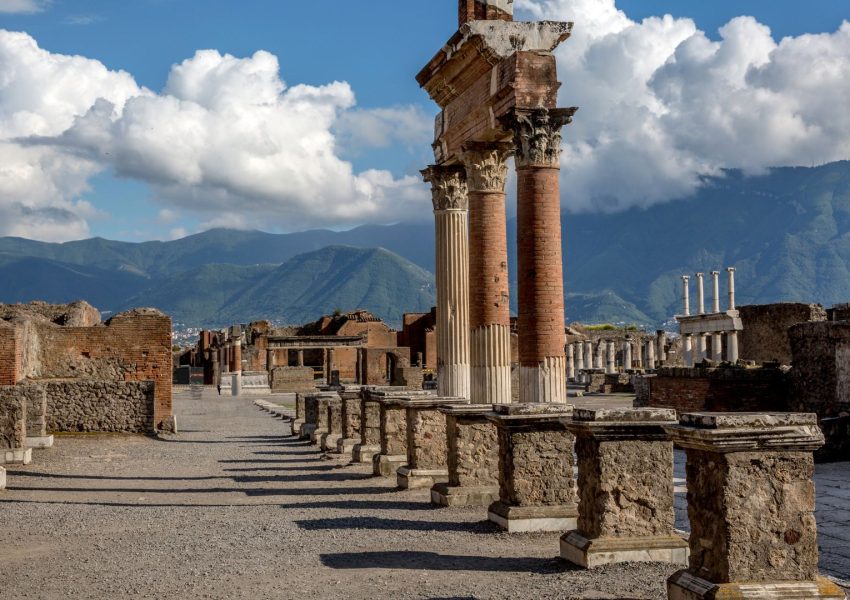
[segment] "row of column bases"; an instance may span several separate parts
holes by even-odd
[[[512,134],[513,142],[468,143],[459,157],[461,164],[431,166],[422,173],[432,187],[436,240],[438,393],[442,396],[468,398],[475,404],[503,404],[511,402],[510,306],[505,203],[508,158],[513,154],[517,173],[518,284],[519,402],[567,403],[559,177],[561,127],[570,122],[576,109],[542,109],[515,110],[501,121],[504,129]]]
[[[375,476],[395,476],[400,489],[430,488],[431,503],[447,507],[487,507],[488,519],[509,532],[561,531],[560,557],[585,568],[628,562],[665,562],[683,567],[667,580],[668,599],[677,600],[729,598],[846,598],[839,586],[819,576],[812,453],[824,443],[815,414],[677,414],[672,409],[579,409],[557,404],[474,406],[462,400],[375,388],[361,388],[299,396],[292,433],[320,445],[323,450],[351,455],[353,463],[371,463]],[[675,529],[673,468],[674,443],[685,450],[688,511],[691,533],[687,539]]]

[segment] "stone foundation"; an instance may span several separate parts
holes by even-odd
[[[296,396],[296,400],[295,417],[292,422],[291,427],[293,437],[294,436],[300,437],[302,427],[305,423],[305,398],[303,394],[299,393]]]
[[[441,398],[433,397],[425,399],[412,399],[401,402],[406,411],[407,440],[406,465],[398,469],[397,476],[397,486],[402,489],[431,488],[434,484],[448,480],[446,441],[446,417],[440,410],[441,405],[468,404],[468,400],[459,398]]]
[[[341,422],[342,432],[341,437],[337,442],[337,452],[346,455],[350,455],[356,445],[361,442],[360,432],[361,414],[361,403],[360,390],[359,386],[344,386],[339,392],[342,399],[341,412]]]
[[[518,404],[494,406],[494,413],[487,417],[497,426],[499,445],[499,489],[500,499],[489,507],[489,518],[508,532],[563,531],[575,528],[578,514],[575,482],[573,472],[573,453],[575,438],[567,429],[565,422],[569,420],[572,413],[572,405],[544,404]]]
[[[576,529],[561,537],[561,557],[582,567],[593,568],[613,563],[630,562],[665,562],[687,565],[688,543],[674,531],[673,445],[662,426],[676,424],[676,412],[668,409],[621,410],[599,409],[577,409],[568,428],[576,437],[576,451],[578,463],[579,516]]]
[[[327,399],[327,421],[328,431],[321,436],[320,448],[324,451],[336,452],[338,440],[342,439],[342,399],[338,397]]]
[[[407,463],[407,434],[406,409],[400,402],[401,398],[384,397],[379,401],[380,413],[380,453],[373,458],[373,473],[378,476],[389,477],[394,477],[398,469]]]
[[[496,426],[487,419],[487,415],[492,412],[492,405],[458,405],[441,407],[441,412],[445,415],[446,425],[448,481],[435,484],[431,490],[431,500],[433,504],[452,507],[467,507],[478,506],[485,507],[499,500],[499,447]]]
[[[352,452],[352,462],[372,464],[375,455],[380,453],[381,446],[380,435],[380,406],[378,402],[372,395],[368,388],[364,388],[361,393],[360,410],[360,442],[354,445]]]
[[[845,598],[838,587],[819,577],[815,501],[813,452],[825,443],[814,414],[794,413],[753,414],[692,413],[681,416],[679,424],[665,427],[675,443],[687,451],[688,514],[691,526],[689,568],[678,572],[668,580],[668,597],[676,600],[708,598]]]
[[[318,393],[305,395],[305,423],[301,428],[301,439],[310,439],[311,443],[316,444],[320,442],[323,435],[328,432],[328,419],[327,406],[329,398],[338,398],[337,392],[320,392]]]

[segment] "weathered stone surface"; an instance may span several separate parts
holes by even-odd
[[[24,448],[26,444],[26,437],[27,395],[23,386],[1,386],[0,391],[0,449],[7,449]]]
[[[402,405],[394,403],[380,402],[380,438],[381,454],[386,455],[407,455],[407,433],[406,410]]]
[[[0,467],[0,491],[5,490],[7,478],[6,477],[6,470],[2,467]]]
[[[817,418],[816,414],[798,413],[686,413],[681,416],[680,420],[681,424],[697,427],[714,429],[743,427],[764,428],[788,425],[817,425]]]
[[[406,416],[408,445],[407,450],[408,466],[415,469],[447,468],[446,436],[446,418],[436,407],[426,408],[407,407],[407,412]]]
[[[42,386],[28,385],[24,386],[27,394],[27,417],[26,421],[28,437],[45,437],[48,435],[47,428],[47,396],[46,389]]]
[[[624,408],[598,408],[594,409],[578,408],[573,411],[573,420],[577,422],[589,422],[610,423],[616,426],[619,423],[648,422],[676,422],[676,411],[671,409],[657,408],[628,409]]]
[[[155,382],[74,380],[62,382],[52,382],[45,384],[48,417],[47,427],[50,432],[125,432],[146,433],[154,431],[155,391]]]
[[[498,485],[499,477],[499,448],[496,425],[486,419],[483,412],[476,414],[457,412],[446,412],[447,438],[447,461],[449,473],[449,485],[461,487],[490,486]]]
[[[360,435],[362,444],[369,445],[380,446],[381,442],[380,426],[381,422],[380,411],[380,403],[365,394],[361,399],[361,428]]]

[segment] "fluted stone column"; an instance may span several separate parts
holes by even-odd
[[[565,326],[562,251],[561,241],[560,172],[561,128],[570,122],[576,109],[540,109],[515,109],[503,119],[503,124],[514,136],[518,191],[517,195],[518,309],[519,359],[520,364],[519,385],[520,403],[552,402],[566,404]]]
[[[727,360],[732,363],[736,363],[739,359],[738,342],[738,335],[737,331],[727,332]],[[735,275],[736,269],[732,267],[727,268],[728,278],[728,310],[736,310],[735,289]]]
[[[632,355],[632,341],[629,337],[624,341],[623,348],[623,368],[624,372],[627,372],[633,368]]]
[[[590,370],[594,368],[593,346],[592,342],[588,340],[584,343],[585,361],[586,369]]]
[[[468,195],[464,168],[455,166],[433,166],[423,172],[425,180],[431,183],[436,235],[437,323],[437,349],[438,361],[437,370],[438,390],[439,396],[470,398],[469,289],[468,214]]]
[[[230,368],[231,366],[232,379],[231,392],[232,396],[241,396],[242,380],[242,363],[241,340],[236,338],[233,342]]]
[[[511,402],[511,362],[509,289],[505,199],[505,186],[507,178],[507,159],[512,150],[512,145],[503,143],[476,143],[467,145],[462,156],[466,171],[469,202],[469,303],[471,382],[471,403],[476,404],[503,404]]]
[[[666,351],[667,333],[663,330],[657,330],[656,334],[657,346],[657,360],[660,366],[664,364],[667,360]]]
[[[605,367],[605,361],[606,345],[605,341],[599,341],[596,348],[594,363],[594,370],[603,370]]]
[[[583,345],[581,342],[576,342],[574,345],[577,362],[576,368],[579,372],[585,368],[584,362],[584,358]]]
[[[654,339],[650,338],[646,345],[646,361],[645,368],[651,370],[655,370],[657,365],[656,362],[656,343]]]
[[[568,380],[575,380],[576,374],[576,368],[574,346],[573,344],[567,344],[566,348],[567,358],[567,374]]]
[[[617,374],[616,361],[616,347],[614,341],[608,341],[607,344],[607,374]]]

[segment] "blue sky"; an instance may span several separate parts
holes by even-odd
[[[430,0],[426,2],[314,0],[310,2],[259,0],[53,0],[32,14],[0,14],[0,30],[25,32],[50,54],[78,55],[100,62],[111,71],[126,70],[139,85],[161,94],[174,64],[192,58],[199,49],[211,49],[240,58],[249,58],[258,50],[265,50],[278,57],[282,79],[289,85],[323,86],[335,81],[348,82],[360,110],[395,108],[413,111],[420,121],[428,121],[436,110],[412,78],[455,30],[456,0]],[[161,174],[134,176],[134,169],[113,165],[101,155],[102,166],[87,179],[88,188],[75,195],[92,205],[82,210],[87,234],[122,239],[165,238],[216,224],[215,210],[199,210],[199,199],[187,200],[192,191],[163,184]],[[742,14],[770,27],[774,40],[811,33],[834,34],[850,15],[850,4],[844,0],[813,0],[805,4],[783,0],[720,1],[690,0],[618,0],[616,6],[634,21],[668,13],[678,18],[692,18],[711,41],[721,40],[718,29]],[[430,159],[427,140],[404,131],[391,133],[385,142],[359,144],[363,113],[356,112],[349,145],[338,143],[339,159],[350,164],[355,175],[370,170],[388,171],[396,180],[411,176]],[[572,208],[644,205],[688,192],[689,181],[720,168],[739,166],[756,170],[790,161],[781,154],[752,161],[743,156],[736,164],[721,164],[713,148],[686,149],[706,164],[681,175],[657,194],[650,190],[633,199],[620,199],[617,189],[600,189],[593,181],[585,182],[587,201]],[[337,219],[300,221],[287,214],[263,218],[264,229],[281,230],[311,226],[349,227],[359,222],[348,214]],[[820,161],[841,157],[843,150],[814,139],[811,152]],[[585,145],[599,151],[598,163],[606,154],[595,134],[581,131]],[[672,77],[658,66],[644,86]],[[645,39],[664,37],[665,45],[674,34],[645,31]],[[408,181],[403,192],[412,198],[423,191]],[[74,211],[75,198],[63,198],[62,210]],[[242,226],[256,226],[256,222],[229,215]],[[611,134],[629,140],[634,133],[622,130]],[[241,202],[229,189],[226,202]],[[552,4],[570,7],[570,0],[555,0]],[[835,39],[833,44],[843,51],[845,39]],[[564,88],[582,83],[578,74]],[[566,44],[559,60],[569,63]],[[34,230],[33,237],[55,237]],[[0,0],[12,4],[38,0]],[[2,94],[14,91],[0,89],[0,111],[2,115]],[[399,213],[391,218],[407,218],[409,213]],[[338,136],[338,124],[329,127]]]

